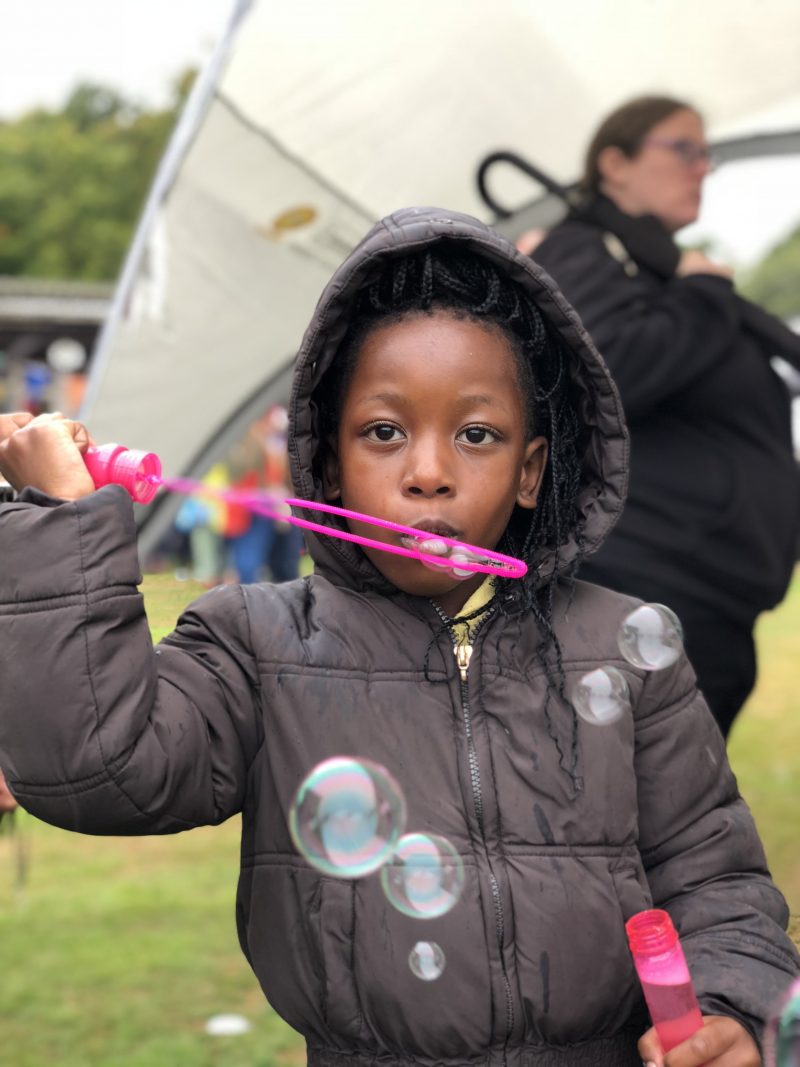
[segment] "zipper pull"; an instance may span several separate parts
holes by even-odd
[[[467,643],[454,645],[454,650],[462,682],[466,683],[467,679],[467,672],[473,650],[473,646]]]

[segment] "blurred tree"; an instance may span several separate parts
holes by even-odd
[[[800,225],[785,238],[770,250],[767,254],[745,279],[740,287],[743,294],[779,317],[789,319],[800,315]]]
[[[54,278],[109,280],[117,275],[154,172],[179,111],[191,87],[195,72],[185,72],[174,84],[172,105],[163,111],[147,112],[105,86],[89,84],[78,85],[60,111],[34,110],[11,122],[0,122],[0,274]]]

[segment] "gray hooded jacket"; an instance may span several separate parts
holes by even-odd
[[[787,908],[769,876],[755,828],[727,763],[723,742],[685,662],[648,674],[621,660],[614,633],[634,602],[587,583],[557,597],[553,615],[568,686],[584,672],[609,663],[626,674],[634,712],[608,727],[577,724],[578,791],[557,757],[572,745],[572,711],[554,695],[545,717],[548,681],[536,652],[542,634],[516,596],[485,620],[463,677],[456,667],[452,641],[430,602],[396,592],[353,545],[329,538],[309,538],[317,573],[306,581],[215,589],[187,610],[174,632],[153,652],[137,584],[140,580],[131,507],[123,490],[112,485],[76,502],[61,503],[30,490],[0,509],[0,764],[22,805],[50,823],[93,834],[171,833],[242,814],[243,830],[237,917],[242,947],[273,1007],[308,1039],[309,1061],[315,1065],[404,1064],[637,1067],[636,1040],[648,1024],[626,943],[623,921],[639,909],[664,905],[677,922],[703,1012],[733,1015],[753,1032],[797,969],[796,955],[784,932]],[[590,433],[581,499],[588,552],[600,543],[623,506],[628,444],[616,390],[574,313],[538,267],[473,218],[414,208],[380,222],[339,269],[320,300],[298,359],[292,405],[291,460],[298,495],[321,500],[312,465],[316,444],[312,391],[343,340],[354,292],[384,258],[446,240],[467,244],[525,287],[569,347]],[[385,765],[405,788],[409,830],[445,835],[463,857],[467,882],[457,906],[441,917],[420,922],[389,906],[376,875],[352,881],[323,876],[295,852],[286,824],[299,781],[319,762],[336,754],[367,758]],[[408,953],[418,940],[440,945],[448,961],[441,979],[423,983],[409,971]],[[530,582],[553,571],[553,554],[543,550],[530,561]],[[566,544],[559,565],[568,566],[579,547]]]

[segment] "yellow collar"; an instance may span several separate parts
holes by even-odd
[[[461,609],[457,618],[453,622],[453,629],[459,644],[469,643],[472,628],[483,618],[484,612],[466,621],[461,621],[461,616],[467,616],[487,606],[494,595],[494,584],[491,576],[487,576],[483,583],[478,587]]]

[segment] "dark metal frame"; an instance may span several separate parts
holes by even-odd
[[[576,195],[577,183],[565,185],[558,182],[540,168],[514,151],[498,150],[487,155],[477,167],[476,179],[479,195],[495,217],[492,223],[495,229],[512,239],[526,229],[551,226],[562,217]],[[800,129],[724,139],[711,144],[712,155],[720,166],[731,161],[800,154]],[[516,207],[511,207],[500,202],[490,190],[489,174],[497,169],[498,165],[512,167],[531,179],[546,191],[534,199]]]

